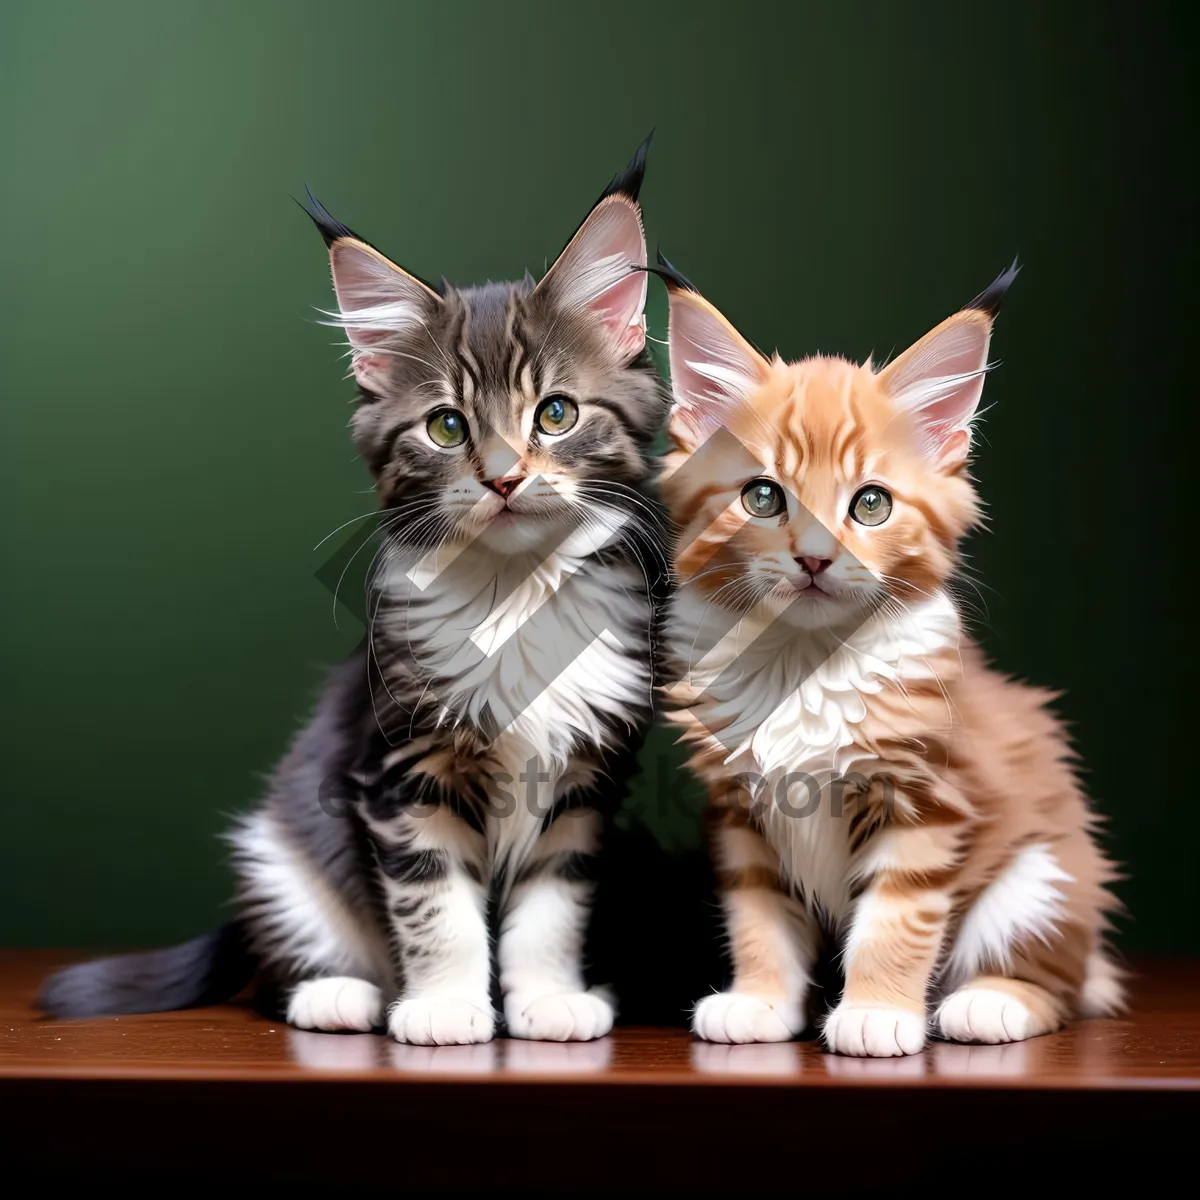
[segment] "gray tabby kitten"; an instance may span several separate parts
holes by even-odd
[[[651,715],[653,634],[666,571],[659,511],[651,483],[651,445],[667,414],[668,398],[645,352],[646,247],[637,200],[647,147],[642,145],[541,280],[434,289],[394,263],[311,201],[309,209],[329,248],[338,308],[330,317],[347,331],[360,398],[352,423],[354,442],[377,482],[383,542],[369,581],[368,632],[364,645],[328,682],[317,711],[274,773],[266,799],[231,835],[241,900],[241,920],[177,948],[72,966],[49,979],[42,1006],[56,1016],[163,1010],[212,1002],[236,993],[258,968],[278,990],[288,1022],[303,1029],[364,1031],[383,1025],[402,1043],[478,1043],[494,1036],[493,941],[505,1024],[513,1037],[588,1040],[608,1033],[615,1015],[610,999],[585,985],[582,956],[603,817],[618,805]]]

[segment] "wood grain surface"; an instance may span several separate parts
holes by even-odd
[[[997,1172],[1018,1162],[1044,1180],[1060,1170],[1065,1184],[1084,1176],[1109,1183],[1153,1158],[1156,1168],[1186,1160],[1200,1111],[1200,963],[1143,963],[1134,984],[1134,1009],[1127,1019],[1081,1022],[1058,1034],[1004,1047],[933,1044],[919,1057],[860,1061],[829,1056],[814,1042],[732,1047],[696,1043],[684,1029],[620,1028],[611,1037],[589,1044],[528,1043],[504,1039],[475,1047],[405,1047],[379,1035],[302,1033],[264,1019],[246,1002],[187,1012],[70,1022],[49,1022],[31,1009],[38,982],[64,952],[0,951],[0,1128],[11,1169],[66,1180],[120,1177],[162,1185],[178,1177],[217,1185],[232,1178],[283,1181],[301,1190],[334,1180],[370,1190],[564,1190],[611,1187],[751,1192],[809,1183],[834,1191],[931,1185],[961,1160],[988,1153]]]

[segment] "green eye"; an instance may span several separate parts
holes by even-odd
[[[785,510],[784,495],[781,488],[771,481],[759,479],[751,482],[744,487],[741,494],[742,505],[752,517],[767,518],[777,516]]]
[[[875,485],[870,485],[861,489],[851,502],[850,515],[856,522],[865,526],[878,526],[887,521],[893,509],[893,498],[887,490]]]
[[[464,415],[455,410],[447,409],[436,413],[427,421],[427,431],[433,443],[443,448],[453,448],[463,444],[466,439],[467,424]]]
[[[553,436],[561,435],[571,429],[578,421],[579,411],[576,403],[565,396],[551,396],[542,402],[536,410],[534,421],[537,428],[543,433]]]

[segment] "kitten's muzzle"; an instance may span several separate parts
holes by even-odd
[[[797,564],[813,579],[832,565],[832,559],[806,555],[796,557]]]
[[[832,565],[832,560],[813,556],[796,556],[795,561],[800,570],[786,576],[787,581],[796,591],[825,595],[830,594],[817,583],[817,577]]]
[[[484,487],[494,492],[507,502],[509,497],[526,478],[525,474],[510,474],[498,478],[481,480]]]
[[[814,577],[806,571],[789,575],[785,577],[790,586],[798,592],[803,592],[815,596],[828,594],[816,581]]]

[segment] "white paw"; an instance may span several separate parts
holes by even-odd
[[[859,1057],[892,1057],[919,1053],[926,1041],[926,1023],[924,1017],[905,1009],[883,1005],[856,1005],[843,1002],[834,1009],[825,1023],[823,1035],[828,1048],[835,1053]]]
[[[300,985],[293,991],[288,1004],[286,1019],[291,1026],[304,1030],[369,1032],[383,1022],[383,998],[380,989],[372,983],[352,977],[334,977],[308,981]]]
[[[696,1006],[693,1014],[692,1029],[696,1036],[706,1041],[724,1043],[751,1043],[788,1041],[802,1031],[804,1023],[799,1004],[781,999],[772,1001],[749,995],[730,992],[724,992],[705,997]]]
[[[388,1011],[388,1031],[399,1042],[418,1045],[455,1045],[487,1042],[493,1037],[495,1022],[490,1004],[485,1000],[474,1002],[452,997],[431,996],[396,1001]]]
[[[508,1031],[511,1037],[551,1042],[588,1041],[604,1036],[612,1029],[615,1014],[613,1006],[594,991],[545,995],[534,999],[511,995],[506,999],[505,1008]]]
[[[1022,1001],[1000,990],[981,987],[964,987],[947,998],[939,1008],[936,1018],[940,1034],[950,1041],[994,1044],[1021,1041],[1042,1032],[1033,1013]]]

